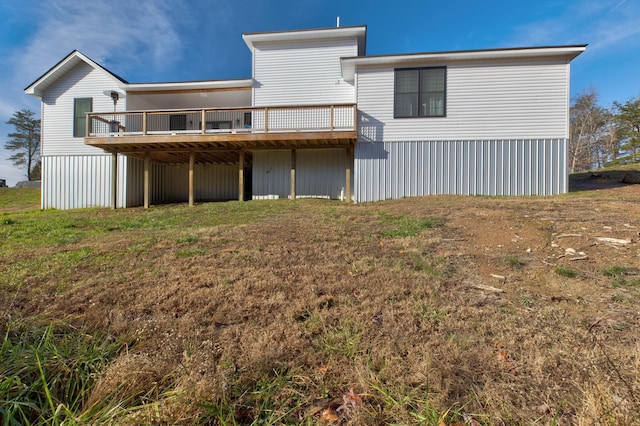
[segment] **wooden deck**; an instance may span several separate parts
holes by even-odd
[[[144,160],[144,207],[149,208],[150,199],[151,163],[178,164],[188,164],[188,180],[189,206],[194,204],[194,164],[237,164],[239,172],[238,181],[239,199],[244,200],[244,174],[247,158],[247,152],[270,149],[291,149],[291,180],[290,197],[295,198],[296,151],[300,149],[345,148],[346,162],[346,200],[351,200],[350,185],[354,145],[357,140],[357,109],[355,104],[342,105],[322,105],[231,108],[148,111],[135,111],[104,113],[87,113],[85,144],[102,149],[112,154],[112,204],[115,209],[117,197],[118,155],[123,154]]]
[[[88,123],[85,144],[97,147],[111,153],[120,153],[143,159],[151,157],[151,161],[172,164],[182,164],[190,162],[190,153],[196,153],[196,163],[238,163],[240,151],[271,149],[290,149],[352,147],[357,139],[356,122],[356,105],[319,105],[286,107],[230,108],[193,110],[115,112],[111,113],[89,113],[87,117]]]

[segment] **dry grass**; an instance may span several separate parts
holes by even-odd
[[[438,196],[361,205],[316,200],[207,204],[121,211],[23,212],[14,209],[2,216],[11,223],[0,226],[1,252],[0,310],[6,318],[62,320],[80,329],[109,334],[133,343],[105,369],[88,402],[114,397],[125,401],[118,423],[199,424],[288,424],[332,422],[324,410],[336,406],[339,422],[350,424],[448,424],[476,422],[485,425],[520,424],[637,424],[640,413],[640,288],[638,280],[640,216],[637,185],[592,192],[579,192],[552,198],[497,198]],[[629,244],[614,246],[596,241],[598,236],[632,240]],[[44,229],[56,242],[38,239]],[[575,272],[575,277],[557,273],[558,268]],[[347,399],[351,386],[359,399]],[[126,401],[136,401],[135,408],[126,409]]]

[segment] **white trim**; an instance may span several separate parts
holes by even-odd
[[[177,90],[203,90],[212,89],[235,88],[249,88],[253,87],[253,79],[250,78],[246,79],[218,80],[182,82],[143,83],[131,83],[125,86],[126,92],[140,92],[156,90],[170,91]]]
[[[366,26],[357,26],[355,27],[348,27],[302,30],[272,32],[252,33],[245,33],[241,36],[249,48],[253,53],[253,47],[255,43],[266,42],[281,42],[307,40],[314,40],[353,37],[363,40],[366,36]]]

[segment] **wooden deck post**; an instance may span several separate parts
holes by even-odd
[[[346,150],[346,157],[345,180],[345,198],[347,202],[351,202],[352,199],[351,194],[351,171],[353,160],[353,155],[352,157],[353,148],[349,146]]]
[[[150,163],[151,157],[149,152],[145,152],[144,165],[144,181],[143,185],[144,197],[144,209],[148,209],[150,205]]]
[[[191,150],[189,158],[189,170],[188,174],[189,186],[189,205],[190,207],[194,205],[194,174],[195,156],[195,152]]]
[[[290,198],[295,201],[296,195],[296,161],[297,153],[296,149],[292,149],[291,152],[291,158],[290,181]]]
[[[118,170],[118,156],[117,152],[112,153],[111,171],[112,177],[111,175],[112,197],[112,209],[117,209],[117,200]]]
[[[245,152],[246,151],[242,150],[239,153],[239,173],[238,178],[239,176],[238,185],[239,185],[238,190],[239,195],[238,197],[239,201],[244,201],[244,170],[245,156]]]

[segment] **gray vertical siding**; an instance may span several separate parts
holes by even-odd
[[[127,202],[126,207],[142,206],[144,202],[144,190],[143,186],[144,178],[144,161],[136,158],[127,158],[127,173],[126,184],[127,188],[126,199]]]
[[[325,149],[297,149],[296,154],[296,198],[319,198],[344,199],[346,192],[345,187],[346,151],[342,148],[338,149],[329,148]],[[267,151],[256,151],[253,155],[253,171],[252,190],[254,199],[285,198],[290,197],[291,165],[291,150],[271,150]]]
[[[290,173],[291,165],[291,150],[269,150],[267,151],[254,151],[253,156],[252,179],[252,189],[253,199],[276,198],[288,198],[290,194],[290,185],[291,177]]]
[[[111,207],[111,155],[103,155],[97,156],[82,155],[78,156],[43,156],[43,165],[42,208],[69,209],[91,207]],[[194,172],[195,196],[196,200],[219,200],[238,199],[238,165],[196,165]],[[188,165],[175,166],[152,163],[151,174],[151,204],[188,201]],[[118,161],[118,207],[142,206],[144,198],[144,161],[120,155]]]
[[[345,182],[346,154],[345,149],[310,149],[310,150],[297,150],[296,173],[296,196],[301,198],[306,197],[320,198],[343,199],[346,193],[345,188]]]
[[[238,165],[225,165],[197,164],[194,169],[194,195],[196,201],[227,200],[238,198]],[[188,165],[170,165],[151,163],[151,204],[158,204],[188,201]],[[144,184],[141,176],[139,183],[140,187]]]
[[[61,155],[59,156],[42,156],[42,208],[68,209],[94,207],[111,207],[111,155]],[[118,186],[118,206],[123,207],[127,198],[127,189],[124,184],[127,167],[127,158],[120,155],[119,160]]]
[[[438,194],[488,195],[552,195],[567,192],[567,139],[523,139],[517,140],[424,141],[404,142],[360,142],[355,146],[354,185],[355,201],[362,202],[416,196]]]

